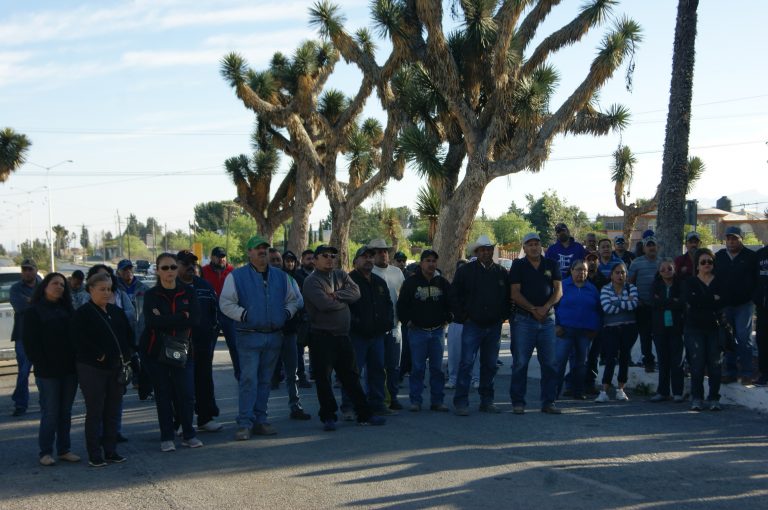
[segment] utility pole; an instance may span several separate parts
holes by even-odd
[[[227,209],[227,220],[226,241],[226,246],[225,250],[228,256],[229,256],[229,251],[230,233],[231,211],[231,207],[230,205],[226,205]]]
[[[153,222],[153,255],[156,260],[157,257],[157,252],[156,227],[156,223]]]
[[[116,211],[117,217],[117,232],[120,237],[120,255],[121,259],[123,257],[124,247],[123,242],[124,244],[124,236],[122,230],[121,218],[120,217],[119,211]],[[130,259],[130,254],[129,257]]]

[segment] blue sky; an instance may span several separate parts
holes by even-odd
[[[136,214],[141,221],[152,215],[171,229],[185,228],[196,203],[234,198],[236,191],[222,168],[225,158],[250,152],[249,139],[253,119],[219,75],[219,59],[231,49],[242,53],[255,69],[263,69],[274,52],[292,53],[301,41],[318,36],[308,27],[307,1],[171,0],[101,1],[0,1],[0,127],[8,126],[27,134],[33,143],[27,164],[0,187],[0,242],[9,249],[28,237],[43,237],[47,226],[46,180],[44,167],[72,159],[50,171],[54,220],[77,232],[84,223],[93,234],[116,229],[116,215]],[[704,0],[700,3],[690,152],[703,158],[709,169],[692,194],[708,207],[722,194],[748,202],[768,200],[768,179],[764,178],[768,156],[768,93],[764,90],[768,71],[760,63],[768,46],[763,21],[768,18],[768,3],[753,1],[738,4]],[[637,54],[632,93],[625,90],[623,68],[599,95],[603,106],[621,102],[632,110],[632,124],[622,133],[599,138],[571,137],[557,139],[550,162],[538,174],[518,174],[492,182],[483,198],[482,207],[492,217],[506,210],[512,200],[523,206],[526,194],[538,195],[550,188],[591,214],[618,212],[613,203],[609,156],[621,140],[640,155],[631,196],[651,196],[660,177],[676,6],[673,0],[624,0],[613,13],[635,18],[644,29],[644,40]],[[600,27],[578,44],[556,55],[551,61],[560,69],[561,81],[553,106],[557,106],[583,78],[606,27]],[[390,183],[381,198],[390,206],[412,205],[420,182],[410,169],[402,181]],[[350,30],[369,25],[368,1],[339,1]],[[572,0],[557,8],[539,32],[542,37],[572,19],[581,3]],[[356,89],[359,77],[355,70],[340,64],[329,85],[350,92]],[[328,213],[327,202],[321,198],[312,213],[314,223]],[[380,115],[375,100],[368,101],[366,115]]]

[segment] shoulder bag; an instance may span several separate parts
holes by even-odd
[[[179,368],[185,367],[188,357],[189,343],[188,338],[170,335],[162,334],[159,336],[160,348],[158,357],[158,361],[166,365]]]
[[[121,348],[118,340],[109,322],[96,310],[98,317],[104,322],[111,334],[117,347],[120,360],[120,371],[118,372],[117,379],[118,384],[125,385],[127,386],[132,379],[133,373],[130,361],[126,362],[123,357]]]

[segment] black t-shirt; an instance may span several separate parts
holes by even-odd
[[[546,258],[542,256],[538,268],[535,268],[527,258],[517,259],[513,262],[510,272],[510,284],[520,284],[520,289],[521,293],[532,306],[542,306],[547,302],[554,292],[554,286],[553,281],[557,280],[561,280],[560,270],[558,264],[554,260]]]

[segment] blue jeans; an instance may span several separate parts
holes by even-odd
[[[222,334],[224,335],[226,344],[229,352],[233,367],[235,380],[239,380],[241,371],[237,347],[237,335],[235,327],[235,322],[224,314],[219,310],[218,318]]]
[[[723,311],[728,321],[732,325],[737,342],[736,352],[732,353],[729,352],[725,354],[725,375],[732,377],[738,376],[751,378],[753,374],[752,349],[751,335],[752,331],[754,306],[751,302],[740,305],[725,307]]]
[[[444,328],[440,328],[430,331],[414,327],[407,330],[411,354],[411,374],[409,379],[410,393],[410,401],[414,404],[421,404],[427,358],[429,358],[430,382],[430,398],[431,405],[443,404],[444,398],[444,374],[442,370]]]
[[[384,366],[385,354],[385,335],[381,335],[371,338],[365,338],[352,335],[351,339],[357,368],[362,379],[366,379],[364,384],[360,382],[366,393],[368,404],[373,411],[383,410],[385,398],[385,370]],[[342,387],[342,403],[340,408],[344,411],[353,410],[353,401],[348,392]]]
[[[194,400],[194,362],[190,359],[183,368],[169,366],[149,357],[144,357],[144,361],[154,388],[154,396],[156,405],[161,437],[161,441],[172,441],[174,437],[174,419],[176,414],[181,424],[184,439],[190,439],[196,436],[196,432],[193,426]]]
[[[29,407],[29,376],[31,368],[31,361],[27,358],[24,349],[22,340],[16,340],[14,344],[16,359],[18,367],[18,371],[15,389],[12,396],[15,408],[25,410]]]
[[[70,451],[71,447],[70,435],[71,425],[71,412],[73,403],[77,390],[77,377],[72,374],[67,376],[50,378],[36,377],[36,383],[39,393],[41,416],[38,440],[40,452],[40,457],[53,454],[53,445],[55,439],[57,455],[62,455]]]
[[[502,322],[490,326],[482,327],[469,320],[464,323],[461,342],[461,358],[454,396],[454,407],[459,408],[464,408],[468,406],[469,400],[468,396],[471,379],[471,371],[479,352],[480,362],[480,382],[478,392],[481,399],[481,405],[487,405],[494,402],[494,379],[497,369],[497,361],[499,353]]]
[[[240,377],[238,385],[238,406],[237,427],[250,429],[253,425],[267,423],[267,409],[271,385],[271,380],[281,349],[283,336],[281,332],[267,334],[252,332],[237,332],[237,349],[240,365]]]
[[[458,376],[458,371],[461,358],[461,348],[462,342],[463,324],[453,322],[449,324],[447,334],[448,368],[448,381],[455,386]],[[472,382],[479,381],[479,359],[476,358],[472,368],[471,377]]]
[[[571,385],[575,397],[583,396],[586,373],[586,365],[587,355],[589,351],[591,340],[587,335],[588,330],[567,327],[563,327],[564,333],[562,337],[557,337],[556,344],[556,349],[557,371],[558,377],[556,395],[559,396],[562,390],[566,367],[566,363],[570,360]]]
[[[529,317],[518,314],[514,321],[515,334],[512,372],[510,387],[510,395],[513,406],[526,406],[525,398],[527,390],[528,366],[535,347],[541,371],[540,394],[542,408],[552,405],[556,398],[558,381],[557,374],[556,343],[554,314],[541,322]]]
[[[397,401],[399,386],[399,374],[401,350],[401,345],[396,336],[391,332],[385,333],[384,346],[386,381],[386,387],[390,403]]]
[[[708,376],[709,389],[708,400],[713,401],[719,401],[720,397],[722,352],[719,342],[718,330],[706,330],[686,328],[684,332],[684,338],[687,356],[691,372],[691,394],[692,400],[704,400],[704,389],[703,384],[705,369]]]

